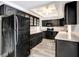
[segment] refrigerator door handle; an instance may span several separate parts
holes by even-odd
[[[2,17],[0,15],[0,55],[1,57],[2,49]]]
[[[15,25],[14,23],[15,27],[14,26],[16,33],[16,37],[15,42],[16,40],[16,46],[18,42],[18,18],[15,14],[14,18],[15,16],[15,23],[14,21]]]

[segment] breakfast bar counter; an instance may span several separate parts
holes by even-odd
[[[55,45],[56,43],[55,47],[56,45],[55,49],[56,47],[55,51],[56,49],[56,55],[54,56],[59,57],[78,57],[79,55],[79,37],[77,33],[76,32],[72,32],[69,34],[66,32],[60,32],[56,35],[55,40]]]

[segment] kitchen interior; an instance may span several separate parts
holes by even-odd
[[[78,41],[79,37],[78,33],[79,25],[79,16],[78,18],[79,12],[79,1],[0,1],[0,56],[3,57],[78,57],[79,55],[79,39]]]

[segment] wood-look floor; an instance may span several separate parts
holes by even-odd
[[[54,40],[44,39],[43,40],[43,41],[32,49],[31,48],[31,53],[29,57],[55,57],[55,44]]]

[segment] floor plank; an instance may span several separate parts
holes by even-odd
[[[55,44],[54,40],[44,39],[43,40],[43,41],[32,49],[31,52],[30,56],[28,57],[55,57]]]

